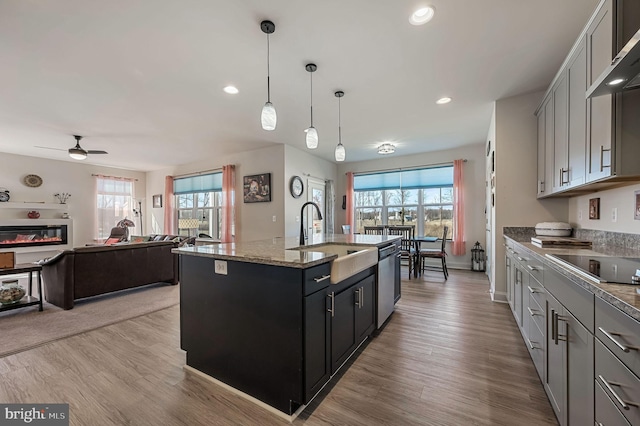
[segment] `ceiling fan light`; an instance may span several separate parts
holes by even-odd
[[[316,149],[318,146],[319,139],[318,137],[318,133],[314,126],[312,126],[305,130],[306,134],[306,145],[308,149]]]
[[[86,159],[87,155],[86,151],[82,149],[75,148],[71,148],[70,150],[69,148],[69,156],[73,159],[78,160],[82,160]]]
[[[339,162],[341,162],[345,161],[346,155],[346,151],[344,147],[341,142],[336,146],[335,151],[335,160]]]
[[[277,122],[277,116],[275,108],[271,102],[266,102],[262,110],[261,116],[261,120],[262,128],[269,131],[275,130]]]

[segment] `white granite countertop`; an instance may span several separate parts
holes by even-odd
[[[183,247],[174,249],[173,252],[182,255],[188,255],[206,257],[216,259],[265,264],[298,268],[307,268],[334,260],[338,255],[320,252],[295,250],[300,247],[299,237],[279,237],[271,239],[247,242],[218,244],[193,247]],[[303,247],[311,247],[327,243],[345,245],[357,245],[373,247],[381,247],[402,237],[395,235],[382,236],[378,235],[327,234],[315,237]]]

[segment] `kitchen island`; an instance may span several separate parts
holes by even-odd
[[[377,264],[355,270],[353,275],[333,284],[331,277],[332,264],[339,256],[321,250],[322,244],[342,245],[371,250],[399,244],[399,236],[349,235],[326,235],[301,249],[297,238],[277,238],[261,241],[178,248],[173,251],[180,255],[181,346],[186,352],[186,369],[206,377],[240,392],[290,420],[313,398],[376,328]]]

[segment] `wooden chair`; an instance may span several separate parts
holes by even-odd
[[[446,264],[446,258],[447,254],[445,249],[446,245],[446,239],[448,232],[448,226],[444,226],[441,248],[437,249],[421,249],[419,254],[420,264],[420,268],[423,273],[425,269],[432,269],[442,271],[446,281],[448,278],[448,270]],[[441,267],[435,266],[426,265],[425,259],[441,259]]]
[[[409,278],[410,280],[415,269],[417,264],[417,259],[414,241],[414,235],[415,229],[413,225],[405,225],[401,226],[388,226],[388,235],[402,235],[400,253],[401,260],[406,258],[408,266]]]
[[[365,226],[364,229],[364,234],[369,235],[384,235],[385,231],[385,226],[381,225],[379,226]]]

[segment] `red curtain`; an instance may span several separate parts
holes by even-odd
[[[164,210],[164,230],[163,232],[167,235],[175,235],[175,220],[174,203],[173,184],[174,180],[172,176],[165,176],[165,190],[164,197],[165,201]]]
[[[223,165],[222,202],[222,232],[221,239],[223,243],[233,242],[235,234],[235,175],[235,165]]]
[[[465,240],[466,242],[464,219],[464,187],[463,170],[464,160],[460,159],[461,160],[454,160],[454,210],[453,235],[452,254],[457,256],[466,254]]]
[[[351,234],[356,232],[354,225],[354,176],[353,172],[346,172],[346,213],[345,224],[350,226]]]

